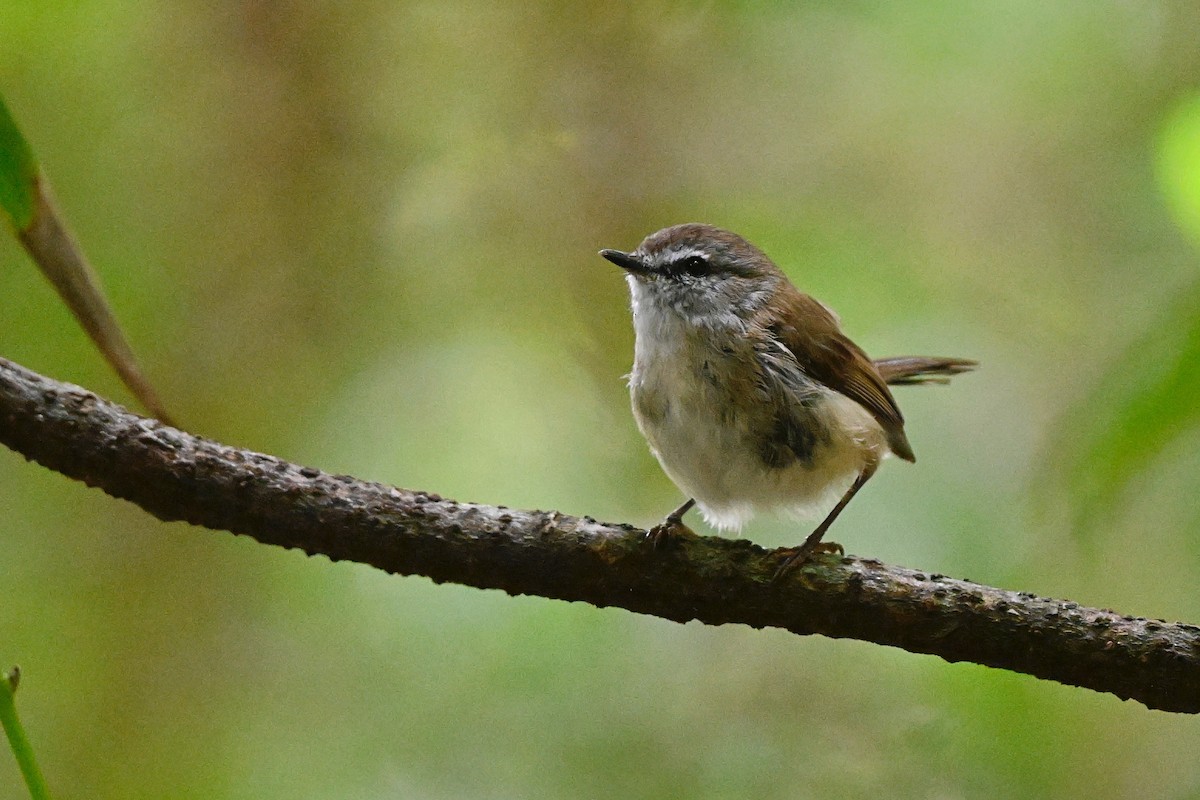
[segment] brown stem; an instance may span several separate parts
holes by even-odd
[[[853,638],[1029,674],[1138,701],[1153,709],[1200,713],[1200,627],[1134,617],[850,557],[815,559],[772,585],[777,560],[771,552],[744,541],[681,537],[663,551],[645,546],[641,529],[543,511],[528,511],[456,502],[432,494],[369,483],[215,443],[133,414],[80,388],[45,378],[0,358],[0,443],[47,467],[135,503],[157,517],[248,535],[261,542],[373,565],[392,573],[426,575],[434,580],[621,608],[674,620],[784,628],[795,633]]]

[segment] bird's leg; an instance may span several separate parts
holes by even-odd
[[[844,549],[840,544],[833,542],[822,542],[822,538],[832,524],[855,495],[874,474],[878,466],[878,459],[873,458],[866,463],[853,483],[836,505],[799,547],[783,549],[779,552],[786,555],[772,579],[776,581],[792,569],[802,565],[815,553],[833,553],[844,554]]]
[[[658,548],[670,537],[678,535],[695,535],[682,521],[682,517],[695,505],[695,499],[689,499],[672,512],[659,524],[650,529],[646,534],[646,538],[652,542],[654,548]]]

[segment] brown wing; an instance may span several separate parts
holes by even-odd
[[[768,330],[792,352],[802,369],[825,385],[856,401],[871,413],[884,429],[891,450],[899,457],[909,461],[916,461],[905,434],[903,417],[882,376],[868,356],[842,332],[836,316],[818,301],[790,286],[784,287],[785,310],[763,320]],[[804,320],[803,331],[799,331],[787,320]]]

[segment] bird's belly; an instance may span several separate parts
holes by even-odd
[[[738,529],[757,512],[780,511],[807,516],[826,511],[848,487],[868,459],[886,453],[881,427],[868,412],[850,398],[815,384],[816,399],[804,408],[800,418],[816,432],[812,451],[783,465],[773,466],[763,459],[763,445],[765,408],[744,409],[748,397],[735,402],[695,366],[666,359],[634,371],[630,383],[633,409],[638,425],[665,472],[684,493],[695,499],[706,521],[721,529]]]

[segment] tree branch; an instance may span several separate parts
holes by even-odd
[[[545,511],[526,511],[456,502],[429,493],[399,489],[291,464],[273,457],[225,446],[138,416],[73,385],[56,382],[0,358],[0,442],[40,464],[136,504],[157,517],[250,536],[261,542],[368,564],[396,574],[416,574],[478,587],[623,608],[680,622],[732,623],[863,640],[1014,671],[1112,694],[1167,711],[1200,713],[1200,627],[1133,617],[850,557],[817,559],[772,585],[777,556],[749,542],[710,538],[686,539],[657,552],[643,544],[643,530]]]

